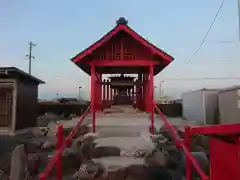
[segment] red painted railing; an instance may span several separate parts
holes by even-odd
[[[185,137],[185,142],[183,142],[179,136],[171,123],[167,121],[167,120],[159,108],[156,104],[157,103],[153,102],[154,104],[155,109],[156,109],[160,116],[163,121],[168,129],[171,133],[174,138],[177,147],[183,148],[182,149],[186,155],[186,180],[191,180],[192,175],[191,175],[192,170],[192,166],[194,167],[201,178],[203,180],[208,180],[209,178],[203,171],[200,167],[198,163],[195,158],[194,158],[192,154],[188,149],[187,147],[190,142],[190,137],[188,136]],[[189,134],[188,131],[190,129],[186,128],[185,130],[187,131],[186,134]]]
[[[53,168],[55,164],[56,168],[56,178],[57,180],[61,180],[62,178],[62,153],[64,149],[65,148],[69,146],[73,138],[76,134],[84,119],[90,110],[92,105],[90,105],[84,113],[79,119],[77,124],[73,129],[69,135],[63,141],[63,128],[62,124],[58,125],[58,129],[57,136],[58,140],[57,145],[57,149],[44,171],[39,175],[40,180],[46,180],[49,175],[50,172]]]
[[[240,160],[240,122],[235,124],[231,124],[211,125],[203,126],[187,127],[188,129],[187,135],[190,139],[192,135],[198,134],[207,135],[210,137],[209,142],[210,168],[211,171],[210,176],[210,180],[239,180],[240,174],[240,168],[239,164]],[[191,168],[188,172],[191,173]]]

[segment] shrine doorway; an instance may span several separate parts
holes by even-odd
[[[133,81],[137,78],[133,76],[127,76],[123,74],[120,75],[116,75],[108,77],[108,78],[101,83],[101,84],[103,88],[102,93],[103,101],[106,99],[110,99],[111,101],[111,105],[132,105],[137,102],[135,102],[135,95],[134,90],[136,89],[135,85],[135,81]],[[109,90],[110,92],[108,96],[108,94]],[[107,97],[110,96],[109,98]]]

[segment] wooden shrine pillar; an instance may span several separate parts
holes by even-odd
[[[148,93],[147,95],[148,89],[148,79],[149,75],[147,72],[144,76],[144,101],[145,111],[148,112],[149,112],[148,109]]]
[[[136,93],[137,79],[136,81],[135,79],[134,84],[132,91],[132,99],[134,108],[138,107],[137,106],[136,97]]]
[[[138,73],[137,83],[136,88],[136,101],[137,107],[139,110],[140,101],[139,103],[140,91],[139,85],[140,81],[140,77]]]
[[[130,101],[130,89],[128,87],[126,91],[127,97],[128,104]]]
[[[146,111],[145,106],[145,74],[142,74],[142,101],[143,111]]]
[[[96,112],[96,108],[95,110],[96,106],[95,92],[96,84],[96,78],[95,67],[93,64],[91,67],[91,100],[92,108],[91,106],[92,116],[92,132],[95,133],[95,124]]]
[[[113,90],[113,105],[114,103],[114,99],[117,94],[117,92],[115,88]]]
[[[100,74],[100,110],[102,110],[102,104],[103,94],[102,93],[103,89],[102,80],[102,74]]]
[[[130,101],[132,102],[132,89],[133,89],[132,87],[129,91]],[[132,104],[133,104],[134,103],[132,103]]]
[[[140,109],[140,74],[138,74],[137,82],[136,91],[136,98],[137,104],[137,108]]]
[[[106,100],[106,81],[104,78],[103,83],[102,87],[103,85],[102,89],[103,87],[102,94],[102,108],[104,109],[105,108]]]
[[[150,99],[149,97],[151,112],[151,133],[154,134],[154,129],[155,125],[154,118],[154,114],[155,108],[153,100],[154,102],[154,68],[152,64],[151,64],[149,68],[150,70],[150,79],[149,86],[150,92],[149,90],[149,95]]]
[[[141,110],[144,110],[144,106],[143,97],[143,75],[142,73],[140,77],[141,77],[141,78],[140,93],[141,91],[140,102]]]
[[[113,90],[109,84],[110,96],[110,106],[112,106],[113,100]]]
[[[98,106],[97,110],[100,111],[101,110],[102,98],[102,90],[101,86],[102,76],[99,72],[98,75],[98,90],[97,88],[98,92]]]
[[[141,92],[141,75],[139,72],[138,76],[137,87],[137,108],[140,109],[141,109],[141,95],[142,97]]]
[[[110,86],[110,82],[111,81],[107,80],[106,89],[107,93],[106,96],[107,94],[106,102],[107,108],[109,108],[110,96],[109,92]]]
[[[97,71],[96,73],[96,80],[97,84],[96,82],[96,88],[94,89],[96,89],[95,93],[96,97],[95,100],[96,98],[96,111],[99,111],[101,108],[101,76]]]
[[[131,92],[132,88],[131,87],[128,91],[128,97],[129,95],[130,104],[132,101]]]
[[[150,109],[151,111],[150,107],[149,92],[150,91],[149,88],[149,72],[147,72],[145,76],[145,102],[146,112],[151,112]]]

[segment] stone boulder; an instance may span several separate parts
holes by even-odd
[[[112,146],[105,146],[103,147],[96,147],[92,149],[91,154],[91,158],[98,158],[110,156],[120,156],[121,151],[120,148]]]
[[[172,178],[171,174],[166,168],[156,167],[150,167],[143,165],[130,165],[130,166],[120,169],[113,171],[108,172],[108,175],[106,179],[104,180],[161,180],[159,179],[166,180],[172,180]]]
[[[158,134],[158,131],[156,127],[154,125],[154,134]],[[152,132],[152,126],[149,126],[148,129],[151,134]]]
[[[87,160],[89,161],[86,161],[82,164],[81,165],[78,171],[73,175],[74,179],[79,179],[84,180],[95,179],[101,177],[107,177],[105,169],[100,163],[95,163],[95,162],[91,160]]]
[[[25,147],[27,152],[29,153],[33,153],[39,150],[47,140],[47,137],[43,136],[45,137],[37,137],[27,140],[23,141],[23,143]]]
[[[203,152],[192,152],[193,157],[195,158],[199,165],[202,170],[207,174],[209,173],[209,161],[205,153]],[[180,164],[180,169],[183,174],[187,173],[186,172],[186,168],[185,170],[186,164],[186,156],[183,152],[182,158]],[[198,177],[198,174],[194,168],[193,169],[193,177]]]
[[[51,121],[48,125],[47,127],[48,129],[47,136],[46,134],[47,138],[46,142],[42,145],[42,148],[46,149],[55,148],[57,144],[57,124],[55,122]]]
[[[124,175],[125,173],[125,180],[127,179],[128,180],[145,180],[149,179],[149,173],[148,171],[149,169],[150,168],[144,165],[132,165],[125,168],[125,170]]]
[[[159,179],[166,180],[173,180],[171,172],[166,168],[162,167],[161,168],[157,167],[152,167],[148,169],[148,179],[151,180],[149,179],[154,180],[161,180]]]
[[[151,135],[150,138],[151,139],[153,143],[162,142],[160,143],[165,143],[169,140],[167,139],[161,134],[156,134],[158,135]]]
[[[34,127],[32,130],[32,134],[36,137],[41,137],[46,135],[48,131],[48,128],[46,127]]]
[[[161,134],[170,141],[174,141],[174,137],[173,137],[171,132],[170,131],[167,127],[168,126],[164,125],[159,129],[158,134]],[[180,138],[184,138],[184,132],[179,128],[181,127],[174,126],[173,127],[179,136]]]
[[[81,126],[80,126],[75,137],[74,138],[79,136],[87,134],[91,132],[91,128],[89,126],[85,125]]]
[[[47,126],[48,131],[47,132],[46,136],[49,137],[56,136],[57,134],[57,123],[56,123],[52,121],[51,120]]]
[[[83,157],[84,158],[88,160],[91,159],[91,155],[92,149],[97,145],[94,142],[98,135],[93,133],[89,133],[84,135],[82,143],[80,149],[81,152]]]
[[[24,145],[22,144],[23,145],[18,145],[13,151],[12,153],[11,160],[10,177],[8,177],[12,180],[21,180],[25,179],[28,175],[26,169],[26,164],[27,154],[26,156]]]
[[[37,126],[42,127],[46,127],[52,120],[52,122],[56,122],[65,118],[62,116],[60,116],[56,114],[49,112],[48,112],[43,115],[38,117],[37,120]]]
[[[165,167],[167,164],[167,159],[163,153],[159,151],[153,151],[153,152],[145,157],[145,162],[148,166],[153,167]]]
[[[38,173],[38,172],[40,165],[40,158],[38,154],[36,153],[30,153],[32,154],[28,154],[27,157],[27,163],[26,163],[29,176],[32,177],[36,176]]]
[[[125,180],[127,172],[126,173],[125,169],[119,169],[115,171],[112,171],[108,172],[107,177],[103,179],[106,180]]]

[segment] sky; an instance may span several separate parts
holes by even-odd
[[[157,87],[155,91],[158,98],[159,94],[159,85],[161,81],[165,81],[162,84],[163,94],[171,96],[179,96],[182,92],[195,89],[206,88],[219,88],[240,84],[239,79],[231,80],[176,81],[171,78],[194,78],[217,77],[240,77],[240,73],[239,69],[240,45],[238,35],[238,21],[237,0],[227,0],[224,5],[212,29],[203,46],[195,57],[191,59],[194,53],[200,44],[214,17],[221,3],[221,0],[204,0],[200,1],[192,0],[123,0],[119,1],[107,0],[90,0],[86,1],[76,0],[67,1],[61,0],[43,0],[39,1],[27,0],[22,1],[18,0],[0,0],[0,66],[15,66],[27,72],[28,70],[28,61],[25,56],[28,52],[28,44],[30,40],[37,45],[33,50],[34,59],[32,65],[32,74],[47,83],[39,86],[39,97],[43,99],[47,99],[56,97],[57,91],[59,96],[77,96],[78,92],[78,87],[82,85],[81,93],[84,98],[89,99],[89,77],[70,61],[70,59],[99,39],[116,25],[116,20],[120,17],[125,17],[128,21],[128,25],[145,38],[174,57],[176,60],[155,77],[154,82]],[[187,63],[190,59],[192,63]]]

